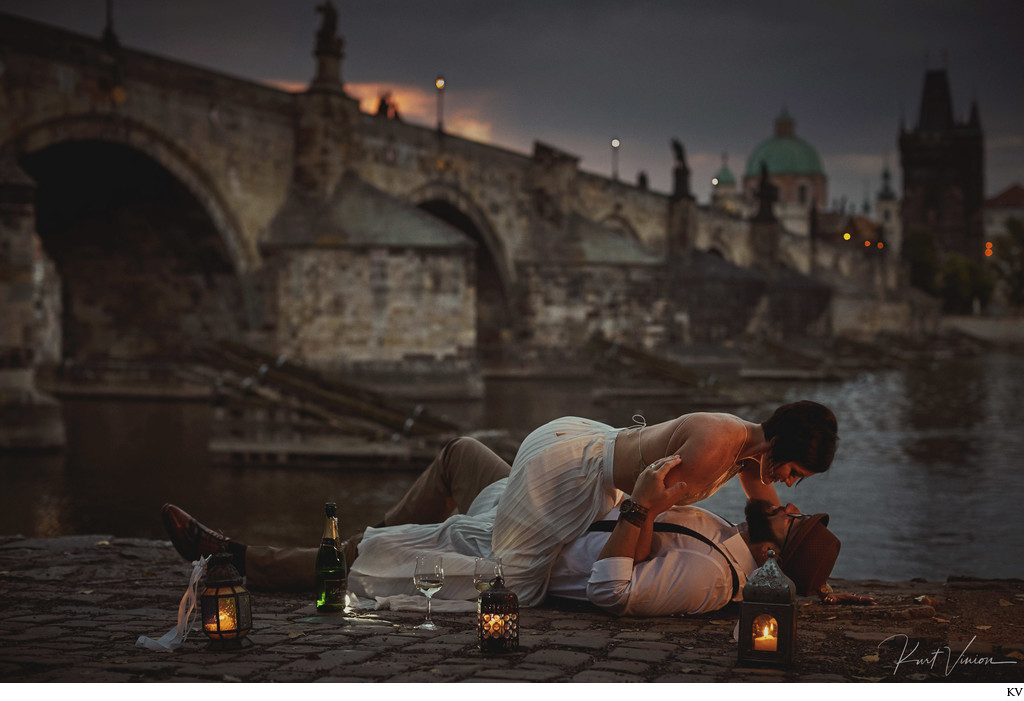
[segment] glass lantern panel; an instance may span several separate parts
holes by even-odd
[[[237,613],[236,600],[234,596],[226,596],[219,599],[218,614],[221,633],[226,637],[234,637],[237,633]]]
[[[209,632],[216,632],[218,628],[218,604],[217,599],[209,597],[209,590],[204,594],[201,600],[202,610],[202,615],[204,631]]]
[[[252,621],[251,618],[251,598],[249,592],[245,591],[237,596],[238,606],[238,630],[243,633],[251,628]]]
[[[777,651],[778,647],[778,624],[775,618],[768,614],[761,614],[755,618],[752,625],[753,649],[758,651],[773,652]]]

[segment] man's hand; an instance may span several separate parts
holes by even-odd
[[[652,517],[669,509],[685,496],[687,486],[685,482],[679,482],[669,485],[665,485],[665,479],[671,469],[675,467],[682,461],[678,455],[672,455],[653,462],[643,470],[637,478],[633,491],[630,496],[633,501],[649,509]]]

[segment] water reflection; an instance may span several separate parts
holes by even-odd
[[[839,420],[841,440],[833,469],[792,489],[780,487],[780,496],[809,512],[827,512],[844,545],[834,575],[847,578],[940,579],[955,573],[986,577],[1024,577],[1024,534],[1019,527],[1017,499],[1024,490],[1024,474],[1018,456],[1024,454],[1024,405],[1018,400],[1024,384],[1024,357],[993,355],[973,360],[952,360],[929,367],[866,373],[846,382],[776,386],[779,402],[808,397],[832,407]],[[1,457],[0,533],[44,536],[79,533],[164,538],[158,509],[170,500],[231,536],[253,543],[315,544],[320,536],[323,501],[337,500],[343,533],[375,523],[415,477],[413,470],[391,469],[385,471],[214,466],[208,457],[210,407],[193,403],[67,401],[64,405],[70,446],[66,455]],[[485,402],[440,404],[437,408],[475,428],[502,427],[522,435],[551,418],[574,413],[624,427],[639,412],[651,423],[696,409],[681,402],[625,399],[607,403],[592,402],[589,382],[568,379],[557,381],[496,380],[488,383]],[[741,521],[744,496],[735,480],[702,505],[734,521]],[[735,408],[742,417],[760,422],[775,404]]]
[[[791,392],[791,399],[800,394],[832,406],[839,418],[841,440],[834,467],[827,475],[808,480],[795,490],[780,489],[780,495],[806,511],[831,513],[831,527],[843,540],[843,548],[835,573],[839,577],[897,579],[920,577],[940,580],[953,573],[985,577],[1020,577],[1024,572],[1019,555],[1024,547],[1016,503],[1024,488],[1024,475],[1017,457],[1024,448],[1024,434],[1018,430],[1024,409],[1014,398],[1022,390],[1024,359],[1008,355],[995,355],[980,359],[951,361],[928,368],[865,374],[854,381]],[[733,502],[743,499],[737,490],[715,496],[716,506],[737,516]]]

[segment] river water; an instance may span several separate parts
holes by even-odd
[[[833,469],[792,489],[780,488],[780,496],[808,513],[826,511],[844,546],[833,574],[841,578],[899,580],[920,577],[935,581],[954,574],[989,578],[1024,577],[1024,530],[1018,502],[1024,497],[1024,358],[1004,353],[944,361],[916,368],[865,372],[844,382],[772,384],[773,403],[735,408],[735,413],[751,420],[762,421],[777,402],[807,397],[832,407],[838,417],[841,439]],[[64,454],[41,456],[0,456],[0,534],[35,536],[106,534],[127,537],[165,538],[158,514],[164,501],[175,502],[207,523],[247,543],[315,544],[319,541],[324,501],[338,501],[344,534],[374,523],[415,477],[414,469],[364,470],[215,466],[207,453],[212,409],[204,403],[72,400],[64,403],[69,446]],[[496,380],[488,382],[485,401],[435,407],[478,428],[509,428],[523,433],[552,418],[574,413],[621,426],[630,424],[633,413],[643,413],[650,424],[699,407],[650,400],[592,402],[589,384],[575,380],[553,381]],[[742,520],[743,493],[735,479],[702,505],[734,521]]]

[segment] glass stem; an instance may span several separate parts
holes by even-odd
[[[432,598],[429,594],[427,597],[427,605],[426,622],[432,623],[431,618],[431,602]]]

